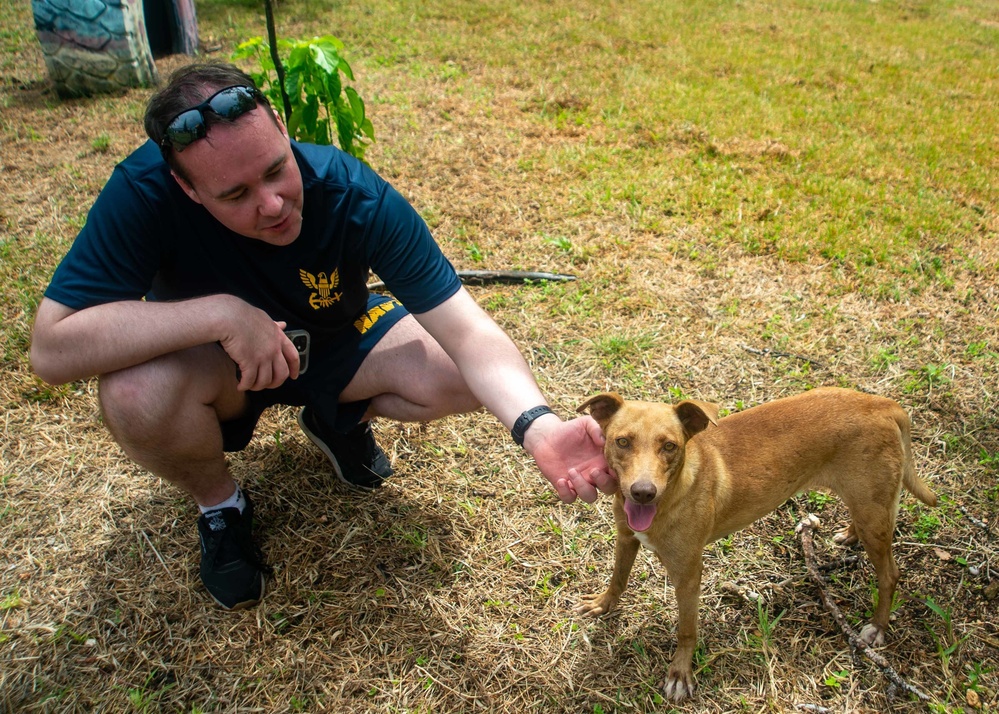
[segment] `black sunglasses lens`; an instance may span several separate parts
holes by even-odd
[[[174,148],[179,151],[206,135],[206,129],[202,114],[199,109],[191,109],[181,114],[172,121],[167,130],[167,134]]]
[[[207,132],[203,111],[211,111],[225,120],[231,121],[251,111],[256,106],[257,92],[247,87],[237,86],[224,89],[204,102],[178,115],[167,127],[164,143],[168,140],[173,149],[179,152],[195,141],[206,136]]]
[[[246,113],[254,108],[256,104],[256,100],[252,93],[243,87],[232,87],[221,92],[210,99],[208,103],[209,107],[214,113],[227,120],[232,120]]]

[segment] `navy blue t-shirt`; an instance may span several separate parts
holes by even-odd
[[[294,329],[308,329],[315,340],[330,336],[356,322],[362,332],[370,268],[409,311],[417,314],[435,308],[458,291],[461,282],[412,205],[364,163],[334,147],[291,143],[305,185],[301,235],[290,245],[278,247],[234,233],[215,220],[204,207],[188,198],[174,180],[157,147],[149,140],[118,165],[88,215],[87,222],[53,276],[45,296],[76,311],[107,302],[141,299],[176,300],[222,293],[236,295]]]

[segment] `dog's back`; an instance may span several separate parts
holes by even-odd
[[[884,504],[897,504],[901,485],[929,506],[936,504],[936,496],[916,475],[912,455],[909,418],[903,409],[891,399],[840,388],[819,388],[798,395],[770,402],[723,418],[688,441],[687,448],[700,450],[703,458],[711,458],[724,465],[717,474],[721,502],[716,537],[748,525],[750,515],[770,511],[804,488],[826,488],[840,495],[851,506],[865,499]],[[874,470],[881,477],[872,479]]]

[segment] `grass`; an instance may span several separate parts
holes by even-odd
[[[350,48],[367,61],[418,81],[436,81],[444,95],[471,101],[485,114],[507,86],[521,90],[520,109],[536,130],[583,135],[585,140],[556,143],[519,160],[535,174],[575,178],[546,188],[570,205],[569,216],[621,217],[628,224],[666,236],[679,221],[710,230],[711,240],[790,260],[807,260],[819,256],[855,268],[883,266],[895,271],[933,251],[956,248],[949,236],[979,229],[996,195],[987,170],[995,165],[989,130],[995,120],[988,97],[996,90],[990,46],[995,37],[984,3],[978,13],[949,4],[845,4],[785,3],[778,12],[758,3],[711,2],[664,7],[594,8],[585,14],[564,3],[521,6],[506,2],[475,8],[462,3],[431,9],[408,3],[373,3],[366,14],[333,11]],[[205,2],[201,18],[215,18],[224,12],[232,35],[259,33],[255,10]],[[301,11],[289,8],[286,21],[293,27]],[[484,75],[499,75],[494,85],[477,81]]]
[[[903,591],[924,593],[922,601],[900,598],[883,654],[943,711],[999,709],[994,535],[999,509],[996,375],[999,371],[999,176],[995,140],[999,136],[998,13],[990,2],[719,2],[547,3],[287,0],[277,8],[278,33],[291,39],[332,32],[343,39],[378,138],[365,156],[416,205],[457,268],[571,272],[575,282],[474,287],[472,292],[521,347],[558,412],[568,416],[588,395],[611,388],[633,398],[715,400],[724,414],[820,384],[849,386],[894,397],[911,413],[918,469],[942,498],[936,510],[903,499],[896,542]],[[571,711],[612,712],[671,711],[660,694],[675,638],[676,605],[659,562],[642,552],[618,612],[593,623],[571,613],[580,596],[606,586],[614,547],[611,504],[561,506],[496,421],[480,414],[420,424],[375,425],[399,475],[380,493],[362,497],[339,489],[287,410],[268,411],[253,443],[230,464],[254,496],[266,553],[276,569],[263,604],[247,613],[222,614],[198,586],[193,507],[186,499],[128,462],[100,424],[94,380],[54,388],[34,378],[26,361],[33,315],[45,286],[113,166],[143,139],[140,117],[151,90],[61,103],[50,90],[27,4],[0,0],[0,413],[5,437],[0,444],[0,709],[27,711]],[[684,711],[798,711],[799,703],[855,711],[925,711],[921,705],[888,695],[878,669],[854,658],[810,589],[791,530],[800,513],[819,509],[830,533],[847,518],[839,498],[813,491],[706,550],[697,664],[699,695]],[[211,58],[225,58],[240,40],[265,33],[257,0],[198,0],[199,33]],[[857,625],[871,605],[871,567],[821,541],[832,593]],[[760,595],[750,602],[728,596],[727,582]],[[157,61],[162,76],[187,59],[169,56]]]

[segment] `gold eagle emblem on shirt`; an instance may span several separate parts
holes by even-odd
[[[329,276],[324,272],[319,272],[317,276],[300,268],[299,275],[304,285],[314,291],[310,294],[309,303],[315,310],[328,307],[339,301],[342,297],[342,292],[333,292],[339,286],[339,276],[338,269],[333,270]]]

